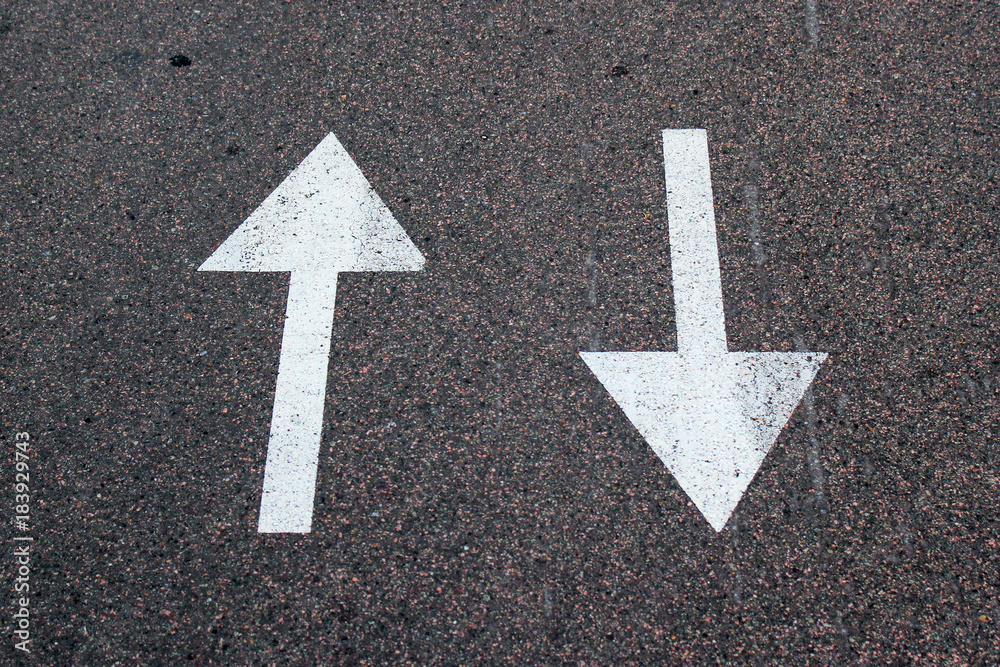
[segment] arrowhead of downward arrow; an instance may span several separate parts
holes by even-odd
[[[366,271],[411,271],[423,269],[424,258],[371,186],[361,171],[335,136],[331,132],[198,269],[204,271],[298,271],[321,272]]]
[[[826,353],[771,353],[731,352],[721,355],[683,356],[675,352],[580,352],[581,356],[715,530],[721,532],[777,437],[825,359]]]

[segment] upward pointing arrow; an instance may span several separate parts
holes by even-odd
[[[580,352],[581,356],[714,529],[721,531],[827,355],[819,352],[780,353],[729,352],[727,347],[706,131],[696,130],[663,130],[664,160],[678,352]]]
[[[413,271],[422,269],[425,260],[335,136],[331,132],[199,268],[203,271],[285,271],[291,274],[265,470],[258,529],[262,533],[310,532],[322,425],[337,276],[340,271]]]

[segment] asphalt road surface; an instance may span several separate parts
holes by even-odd
[[[480,2],[416,3],[356,2],[76,3],[11,0],[0,9],[0,281],[2,348],[2,654],[8,665],[1000,665],[1000,361],[998,316],[1000,229],[1000,6],[992,2]],[[579,351],[677,351],[661,130],[707,130],[729,350],[824,352],[829,355],[723,530],[716,532],[581,358]],[[331,131],[340,141],[427,261],[422,271],[339,274],[312,526],[308,534],[258,533],[258,518],[289,279],[288,273],[198,273],[197,268]]]

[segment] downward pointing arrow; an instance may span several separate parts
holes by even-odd
[[[702,130],[663,130],[663,140],[669,229],[678,344],[678,352],[580,352],[581,356],[715,530],[721,532],[791,414],[812,381],[827,354],[812,352],[794,353],[728,352],[726,336],[706,132]]]
[[[425,260],[334,135],[330,133],[198,269],[205,271],[290,271],[291,275],[264,478],[258,529],[262,533],[310,532],[323,416],[337,276],[340,271],[413,271],[422,269]]]

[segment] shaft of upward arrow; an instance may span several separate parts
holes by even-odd
[[[286,532],[303,533],[311,530],[318,460],[321,438],[331,336],[338,273],[330,271],[293,271],[291,275],[272,416],[259,519],[258,531],[264,533]]]
[[[681,356],[719,356],[727,353],[727,348],[719,258],[716,236],[707,136],[705,129],[684,129],[680,130],[662,130],[666,193],[678,350]]]

